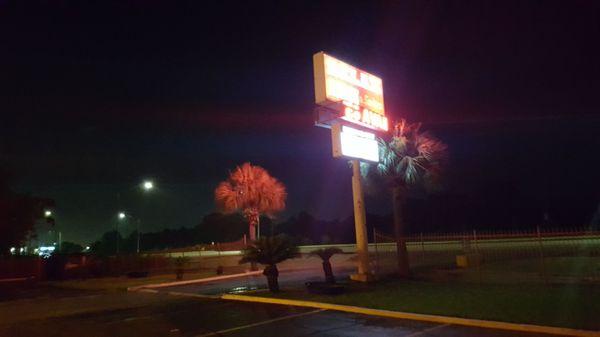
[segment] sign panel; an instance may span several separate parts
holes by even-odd
[[[332,141],[333,155],[335,158],[346,157],[365,160],[373,162],[379,162],[379,147],[374,133],[364,131],[339,124],[332,125]]]
[[[315,102],[320,105],[338,110],[338,117],[361,126],[380,131],[388,131],[388,120],[385,114],[382,79],[332,57],[322,52],[313,55],[315,90]]]

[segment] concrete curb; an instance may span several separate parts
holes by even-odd
[[[258,275],[262,274],[262,271],[253,271],[249,272],[218,276],[198,279],[182,281],[169,282],[153,284],[143,285],[131,287],[126,288],[129,291],[137,291],[143,289],[153,289],[167,287],[185,285],[209,282],[248,276]]]
[[[368,308],[335,304],[297,300],[292,300],[241,295],[226,294],[221,296],[222,299],[228,300],[263,303],[286,305],[315,308],[362,314],[376,316],[421,321],[457,325],[515,331],[535,333],[541,333],[565,336],[590,337],[600,337],[600,331],[593,331],[565,328],[503,322],[434,315],[420,314]]]
[[[35,278],[35,276],[29,276],[27,277],[9,278],[0,279],[0,283],[21,282],[23,281],[34,280]]]

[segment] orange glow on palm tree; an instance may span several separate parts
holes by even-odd
[[[256,226],[258,225],[261,213],[271,216],[285,208],[285,200],[287,195],[285,186],[275,178],[270,175],[268,171],[263,168],[258,166],[254,166],[249,163],[244,163],[231,172],[228,179],[220,183],[215,190],[215,200],[219,208],[225,213],[232,213],[240,211],[248,222],[249,226],[249,234],[250,240],[256,240]]]

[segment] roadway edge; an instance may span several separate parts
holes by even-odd
[[[257,275],[262,274],[262,271],[250,271],[248,272],[210,277],[191,280],[170,282],[151,284],[136,286],[128,287],[127,290],[130,291],[135,291],[167,287],[185,285],[200,283],[236,278],[240,277]]]
[[[297,306],[339,311],[353,313],[392,318],[439,323],[486,328],[535,333],[542,333],[566,336],[589,337],[600,337],[600,331],[594,331],[566,328],[546,326],[503,322],[434,315],[412,313],[368,308],[310,301],[281,299],[242,295],[224,294],[220,299],[227,300],[274,304]]]

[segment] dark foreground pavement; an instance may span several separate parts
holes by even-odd
[[[163,293],[126,293],[122,292],[98,293],[64,292],[52,295],[52,290],[48,289],[51,295],[26,299],[0,302],[0,336],[13,337],[45,336],[101,337],[138,336],[150,337],[157,336],[283,336],[287,337],[302,336],[436,336],[544,336],[533,334],[521,334],[513,332],[471,328],[374,317],[369,316],[278,305],[243,303],[214,299],[174,296]]]

